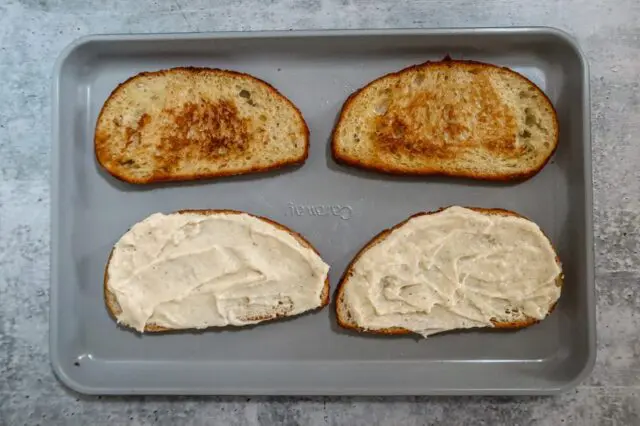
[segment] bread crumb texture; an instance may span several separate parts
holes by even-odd
[[[97,159],[109,172],[122,179],[136,183],[143,183],[166,180],[181,180],[262,171],[286,165],[304,162],[308,151],[308,129],[300,112],[290,101],[265,82],[245,74],[212,69],[178,68],[169,70],[139,74],[119,86],[111,95],[103,107],[96,126],[95,145]]]
[[[526,78],[508,69],[480,63],[465,61],[445,60],[440,62],[430,62],[381,77],[351,96],[345,104],[339,121],[334,131],[333,152],[336,159],[361,167],[399,173],[460,175],[482,178],[496,179],[532,175],[541,169],[556,148],[558,133],[555,111],[552,104],[543,92]]]

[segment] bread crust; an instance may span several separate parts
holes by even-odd
[[[154,71],[142,72],[130,77],[115,88],[105,102],[97,118],[94,136],[94,148],[98,147],[98,131],[102,116],[109,108],[113,100],[125,87],[139,79],[154,76],[167,76],[173,73],[182,72],[193,74],[210,73],[218,73],[236,78],[249,80],[266,88],[271,94],[280,99],[293,109],[304,128],[305,149],[303,155],[290,161],[279,161],[264,167],[252,167],[240,170],[226,169],[208,173],[171,175],[156,175],[149,178],[140,178],[123,172],[122,168],[112,166],[102,158],[98,149],[94,149],[96,161],[108,172],[113,176],[125,182],[133,184],[146,184],[177,181],[189,181],[207,179],[218,177],[231,176],[265,172],[279,169],[284,167],[304,164],[308,158],[309,152],[310,131],[302,113],[298,107],[271,84],[259,78],[249,74],[227,69],[200,67],[176,67]]]
[[[352,167],[393,175],[418,176],[437,176],[464,177],[477,180],[494,181],[522,181],[534,176],[544,168],[557,149],[559,137],[559,126],[557,115],[550,99],[538,86],[525,76],[508,68],[482,62],[470,60],[454,60],[448,55],[440,61],[427,61],[423,63],[412,65],[401,70],[389,73],[379,77],[349,95],[343,105],[331,135],[331,148],[332,156],[336,162]],[[512,173],[488,174],[477,173],[471,170],[459,171],[453,171],[443,170],[427,166],[409,171],[401,170],[379,161],[374,164],[368,164],[360,159],[341,154],[337,146],[339,137],[338,133],[341,123],[359,95],[375,84],[385,79],[396,78],[415,70],[437,67],[444,65],[455,67],[467,67],[471,65],[485,68],[501,70],[525,82],[537,92],[548,104],[554,112],[553,119],[555,134],[555,138],[552,150],[542,163],[538,167]]]
[[[371,248],[384,240],[390,233],[406,224],[409,221],[414,218],[425,215],[430,215],[440,212],[452,206],[447,206],[434,211],[417,213],[409,217],[403,221],[388,229],[383,230],[362,247],[349,264],[342,276],[335,291],[334,295],[336,310],[336,316],[338,324],[343,328],[358,332],[365,333],[393,335],[413,334],[413,331],[400,327],[394,327],[379,329],[366,329],[350,322],[342,316],[342,311],[340,308],[344,301],[344,289],[349,279],[354,274],[354,267],[358,260]],[[528,317],[522,321],[504,322],[500,322],[496,320],[492,320],[493,328],[502,329],[519,329],[527,327],[542,321],[531,317]],[[509,210],[498,208],[465,207],[469,209],[488,215],[494,215],[513,216],[525,219],[530,220],[524,216]],[[563,274],[561,274],[557,282],[558,287],[563,285]],[[549,315],[555,308],[557,303],[553,303],[548,313]],[[556,251],[556,261],[560,266],[560,260]]]
[[[172,212],[171,214],[198,214],[207,216],[218,214],[246,214],[270,224],[281,230],[288,232],[290,234],[305,247],[313,250],[316,254],[320,255],[316,248],[300,234],[283,225],[268,218],[252,214],[242,211],[226,209],[205,209],[201,210],[189,209]],[[121,314],[121,309],[118,304],[116,296],[108,289],[108,271],[115,247],[111,251],[104,270],[103,285],[103,293],[106,308],[112,318],[117,321],[117,315]],[[327,275],[321,297],[320,305],[316,308],[293,316],[283,316],[277,313],[273,315],[269,316],[250,318],[250,320],[263,322],[280,318],[292,318],[303,314],[309,312],[321,309],[329,304],[330,290],[329,276]],[[144,332],[148,333],[174,331],[185,331],[194,330],[203,331],[209,329],[220,329],[220,326],[214,326],[203,329],[192,328],[174,329],[154,324],[146,324]],[[133,329],[134,328],[124,323],[120,323],[122,326]],[[245,326],[234,326],[238,328]]]

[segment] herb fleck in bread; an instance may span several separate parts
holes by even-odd
[[[383,327],[368,327],[364,324],[360,324],[354,314],[345,290],[351,285],[355,275],[366,273],[358,263],[373,248],[386,241],[391,234],[400,230],[411,220],[422,216],[437,214],[447,209],[445,208],[433,212],[417,214],[389,229],[383,231],[376,236],[359,251],[345,271],[338,285],[335,294],[337,321],[341,327],[361,332],[380,334],[410,334],[418,331],[408,329],[400,324],[394,324]],[[525,328],[538,322],[542,319],[528,316],[521,307],[511,305],[495,317],[491,318],[488,327],[507,329],[514,329]],[[514,217],[526,220],[523,216],[511,211],[500,209],[466,208],[487,216],[495,216]],[[561,271],[561,263],[554,251],[551,263],[555,262],[560,269],[560,273],[552,284],[558,289],[557,294],[558,297],[563,283],[563,275]],[[548,307],[541,307],[544,311],[543,318],[552,312],[558,300],[551,298],[548,302]],[[426,285],[426,282],[410,282],[407,288],[417,285]],[[458,299],[468,297],[468,294],[458,294],[454,293],[454,297]],[[408,309],[407,313],[412,312],[412,305],[405,305],[401,309]],[[433,330],[433,334],[440,332],[453,330]],[[548,241],[549,247],[553,250],[552,244]],[[512,269],[521,265],[511,265]],[[432,308],[432,316],[436,308]],[[386,250],[392,250],[388,246]]]
[[[115,89],[105,103],[98,118],[95,133],[95,151],[97,160],[109,173],[124,181],[141,184],[162,181],[188,180],[266,171],[288,165],[304,163],[308,155],[309,132],[303,116],[294,104],[267,83],[252,76],[232,71],[204,68],[174,68],[155,72],[143,72],[127,80]]]
[[[169,317],[164,314],[156,317],[158,306],[176,303],[172,297],[154,306],[154,312],[138,330],[146,332],[160,332],[174,330],[200,329],[230,325],[240,326],[254,324],[283,317],[291,317],[326,306],[329,301],[329,278],[321,275],[311,275],[314,285],[305,301],[310,303],[303,308],[295,305],[295,300],[301,300],[288,291],[280,292],[274,288],[277,284],[274,280],[282,275],[252,270],[266,263],[275,268],[286,268],[291,265],[283,258],[277,262],[261,259],[250,261],[252,253],[257,253],[261,245],[264,251],[281,253],[275,244],[260,238],[265,229],[272,229],[275,234],[287,235],[290,240],[287,244],[298,245],[307,250],[316,267],[322,262],[316,249],[301,235],[278,223],[265,218],[234,210],[182,210],[167,216],[204,217],[216,216],[240,218],[244,217],[261,224],[262,228],[252,228],[247,231],[252,243],[245,246],[237,230],[226,236],[209,234],[218,246],[212,251],[197,249],[193,254],[211,253],[212,257],[194,260],[186,275],[202,277],[202,265],[215,260],[221,269],[208,277],[214,276],[213,281],[203,281],[185,295],[182,286],[179,290],[180,311],[168,311],[172,316],[175,312],[184,313],[184,300],[189,302],[187,311],[192,312],[204,307],[207,311],[212,310],[220,314],[226,302],[235,300],[230,323],[193,326],[172,327],[155,322],[153,318],[162,318],[165,322]],[[158,254],[149,258],[142,245],[132,247],[130,239],[124,242],[124,235],[111,252],[104,272],[104,299],[107,310],[122,325],[136,329],[134,325],[126,321],[117,291],[113,291],[110,280],[122,281],[121,268],[131,268],[135,271],[146,270],[163,277],[162,272],[163,266],[158,264]],[[153,231],[153,240],[162,242],[159,253],[170,254],[162,258],[170,261],[184,258],[184,240],[201,236],[192,221],[178,228],[186,231],[185,237],[177,234],[167,234],[167,228],[158,232]],[[174,268],[165,279],[151,282],[153,293],[165,291],[170,282],[182,281],[183,268]],[[134,291],[135,299],[127,297],[126,304],[140,299],[140,288]],[[116,255],[116,249],[120,250],[117,271],[112,268]],[[310,282],[296,282],[295,291],[303,291],[302,286]],[[248,274],[259,274],[251,279],[239,274],[243,269]],[[133,280],[133,276],[125,274],[125,284]],[[139,228],[144,236],[150,228]],[[238,270],[234,265],[239,262],[242,268]],[[320,286],[316,294],[316,281]],[[146,265],[149,260],[156,263]],[[169,238],[164,244],[162,238]],[[120,292],[123,286],[116,286]],[[202,227],[199,232],[206,232]],[[183,319],[187,317],[177,315]]]
[[[351,95],[345,103],[332,135],[332,152],[336,161],[355,167],[396,174],[461,176],[489,180],[511,180],[531,177],[543,168],[555,150],[558,142],[558,125],[554,108],[547,96],[533,83],[523,76],[509,69],[479,62],[452,60],[447,57],[443,61],[420,64],[381,77]]]

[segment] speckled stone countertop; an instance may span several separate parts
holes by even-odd
[[[4,0],[0,2],[0,425],[44,424],[162,424],[173,425],[228,424],[447,424],[640,425],[640,142],[640,3],[636,0],[443,0],[439,1],[353,0],[240,0],[232,2],[193,0]],[[79,36],[94,33],[160,32],[230,30],[472,26],[512,26],[517,25],[551,25],[567,30],[577,37],[589,59],[591,65],[598,339],[597,362],[592,376],[574,390],[557,397],[508,398],[254,398],[86,397],[65,389],[53,376],[48,359],[49,245],[50,81],[54,60],[62,48]]]

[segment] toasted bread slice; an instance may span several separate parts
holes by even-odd
[[[447,57],[444,61],[426,63],[410,67],[381,77],[351,95],[344,104],[332,137],[332,152],[336,161],[355,167],[396,174],[461,176],[485,180],[513,180],[531,177],[544,167],[558,144],[558,125],[553,105],[540,88],[523,76],[509,69],[479,62],[452,60]]]
[[[464,208],[454,206],[427,213],[420,213],[412,216],[390,229],[386,229],[378,234],[359,251],[345,271],[340,281],[335,294],[337,321],[341,327],[360,332],[380,334],[409,334],[416,333],[425,336],[465,328],[471,328],[484,327],[506,329],[517,329],[524,328],[537,323],[553,311],[557,302],[563,282],[563,276],[560,260],[555,252],[551,243],[537,226],[524,217],[514,212],[501,209],[491,209],[470,207]],[[396,324],[392,324],[382,327],[372,327],[359,322],[347,294],[347,290],[356,276],[368,273],[360,262],[372,248],[384,243],[392,233],[402,230],[413,219],[441,213],[451,208],[469,210],[487,216],[515,217],[532,224],[539,233],[540,238],[546,240],[549,250],[554,253],[550,261],[555,263],[559,270],[557,277],[549,284],[557,288],[557,292],[551,291],[551,295],[539,309],[542,314],[537,317],[533,317],[527,314],[527,310],[520,305],[516,304],[507,305],[505,310],[499,312],[485,324],[477,322],[466,323],[464,327],[445,329],[434,328],[423,334],[418,330],[408,328],[400,321]],[[402,310],[409,306],[408,313],[420,315],[436,315],[437,303],[435,303],[430,314],[411,308],[411,305],[400,305]],[[468,297],[463,290],[457,290],[453,297],[457,298],[458,303]],[[408,283],[412,285],[431,285],[426,281]],[[386,247],[384,253],[393,253],[393,249]],[[513,269],[519,265],[511,265]],[[417,249],[411,249],[415,253]]]
[[[120,84],[111,94],[105,103],[98,118],[95,131],[95,150],[97,161],[112,175],[127,182],[141,184],[162,181],[180,181],[266,171],[288,165],[304,163],[308,155],[309,143],[309,130],[302,115],[295,105],[269,84],[252,76],[232,71],[203,68],[175,68],[154,72],[143,72]]]
[[[150,225],[153,215],[135,225],[120,240],[111,252],[104,272],[104,298],[108,313],[122,325],[143,332],[161,332],[175,330],[202,329],[224,326],[244,326],[284,317],[291,317],[326,306],[329,302],[329,288],[328,267],[313,246],[299,234],[284,226],[266,218],[232,210],[182,210],[162,217],[177,217],[185,219],[178,230],[185,230],[186,234],[167,233],[168,228],[159,220]],[[172,271],[162,265],[162,261],[184,260],[187,239],[210,237],[218,247],[211,251],[211,262],[217,261],[224,271],[214,271],[212,280],[191,289],[186,289],[173,299],[162,296],[168,285],[181,285],[182,277],[203,275],[194,268],[203,267],[203,258],[193,260],[194,269],[184,274],[184,267]],[[139,296],[144,293],[163,298],[154,308],[153,314],[142,324],[135,325],[129,320],[131,316],[123,315],[122,301],[131,307],[133,298],[122,299],[122,294],[127,295],[128,285],[135,280],[131,276],[132,269],[136,272],[154,270],[164,272],[155,274],[171,278],[150,282],[146,289],[137,288],[132,294],[136,295],[138,306],[146,300]],[[265,270],[255,271],[267,265],[276,269],[289,268],[294,264],[283,255],[275,259],[269,258],[281,253],[289,253],[300,252],[300,258],[309,262],[310,275],[305,282],[295,282],[295,291],[311,293],[300,296],[281,288],[272,288],[278,284]],[[201,235],[215,228],[197,228],[194,224],[199,219],[214,216],[238,224],[247,224],[250,228],[246,233],[230,229],[230,235]],[[161,248],[157,251],[138,240],[138,247],[133,243],[132,230],[141,235],[152,236],[153,242],[164,241]],[[213,317],[207,312],[197,319],[185,316],[184,311],[199,312],[203,308],[217,311]],[[224,315],[224,303],[236,300],[239,306],[228,305],[228,320],[215,323],[219,314]],[[239,263],[245,267],[249,274],[258,272],[257,278],[249,280],[233,267]],[[267,234],[276,236],[281,245],[260,237]],[[310,306],[295,306],[298,300],[304,301]],[[200,247],[193,251],[198,256],[205,251]],[[213,319],[208,325],[201,322],[202,318]],[[177,317],[185,326],[175,326]],[[181,306],[167,306],[175,303],[174,299],[180,302]],[[193,301],[193,305],[187,305],[187,301]],[[233,294],[238,287],[241,292]],[[117,280],[119,285],[112,285]]]

